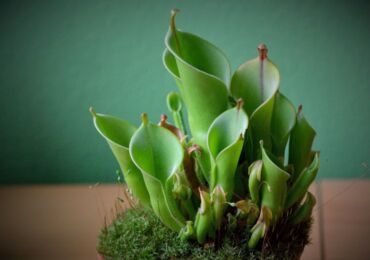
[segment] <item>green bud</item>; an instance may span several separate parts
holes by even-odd
[[[194,232],[193,223],[192,221],[186,221],[186,225],[180,230],[179,236],[182,242],[183,241],[188,240],[194,236]]]
[[[211,195],[211,199],[213,208],[214,216],[217,229],[219,229],[221,225],[224,213],[226,206],[226,194],[223,189],[220,185],[217,185],[213,191]]]
[[[272,212],[268,207],[264,206],[262,206],[262,207],[259,218],[257,222],[251,230],[251,236],[248,242],[248,247],[252,249],[253,248],[255,248],[258,243],[259,240],[266,234],[267,230],[269,227],[272,220]]]
[[[197,239],[200,244],[203,244],[208,236],[214,236],[215,231],[213,219],[212,208],[210,196],[206,191],[199,190],[200,193],[201,203],[200,207],[196,216],[195,224],[196,236]]]
[[[260,239],[265,235],[266,229],[266,225],[262,223],[258,223],[258,224],[253,230],[250,238],[248,242],[248,247],[251,249],[255,248],[257,245]]]
[[[248,170],[249,174],[249,181],[248,183],[250,196],[254,203],[259,203],[260,195],[260,187],[261,181],[262,167],[263,163],[261,159],[257,161],[253,162],[250,166]]]

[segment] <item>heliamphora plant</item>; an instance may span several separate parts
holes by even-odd
[[[127,185],[137,199],[146,207],[150,207],[165,225],[178,232],[181,238],[196,240],[201,244],[214,241],[222,241],[222,235],[228,230],[248,229],[250,234],[248,246],[254,249],[269,230],[273,230],[274,226],[281,217],[286,217],[288,225],[296,225],[310,218],[315,199],[307,189],[316,176],[319,166],[319,154],[311,149],[315,132],[303,115],[301,106],[296,110],[290,101],[279,91],[280,77],[278,69],[268,57],[265,44],[258,46],[259,56],[241,65],[232,76],[228,60],[222,51],[207,41],[195,35],[178,30],[175,25],[176,11],[172,11],[169,30],[165,38],[164,65],[175,80],[179,90],[168,95],[167,104],[174,121],[174,126],[167,121],[167,116],[163,115],[158,124],[151,123],[147,114],[143,112],[141,126],[137,128],[128,122],[115,117],[97,113],[91,108],[95,126],[108,143],[121,168]],[[187,112],[188,124],[184,123],[183,111]]]

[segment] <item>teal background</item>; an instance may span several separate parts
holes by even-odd
[[[265,42],[269,48],[269,56],[279,66],[282,78],[281,90],[297,105],[302,102],[305,114],[318,133],[314,148],[321,150],[320,178],[349,178],[369,176],[363,164],[369,162],[370,148],[370,88],[369,84],[370,66],[369,3],[357,1],[305,1],[162,1],[58,1],[2,1],[0,5],[0,105],[1,116],[0,141],[0,184],[29,183],[47,183],[114,182],[117,165],[107,145],[94,129],[88,107],[92,104],[97,111],[120,116],[139,125],[139,114],[144,111],[148,112],[151,119],[156,121],[161,113],[166,112],[165,97],[168,92],[176,89],[174,82],[162,65],[161,57],[171,9],[176,7],[181,9],[177,22],[179,28],[200,35],[223,49],[230,59],[233,70],[247,59],[257,56],[256,46],[261,42]]]

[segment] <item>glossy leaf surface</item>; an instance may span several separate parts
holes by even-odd
[[[294,180],[299,176],[302,171],[309,163],[312,144],[316,134],[315,130],[311,126],[308,122],[303,115],[301,105],[298,110],[297,116],[296,123],[291,133],[289,147],[289,163],[294,166],[294,173],[293,178]]]
[[[226,193],[228,198],[230,199],[232,195],[234,187],[234,176],[244,141],[244,136],[248,126],[248,118],[242,107],[242,101],[239,101],[238,106],[228,110],[215,119],[210,128],[208,134],[208,148],[211,155],[212,161],[211,190],[217,186],[215,185],[220,185]]]
[[[262,181],[264,182],[261,189],[261,205],[271,209],[273,221],[276,221],[284,209],[287,192],[287,182],[291,175],[285,171],[278,166],[271,158],[263,146],[263,144],[261,141],[262,159],[263,163],[262,168]]]
[[[181,96],[186,106],[191,134],[194,142],[200,145],[203,153],[207,153],[206,144],[207,132],[210,125],[217,116],[227,109],[228,105],[228,98],[227,87],[229,83],[230,73],[230,66],[228,60],[222,51],[207,41],[195,35],[177,30],[175,26],[175,13],[172,14],[171,21],[171,25],[165,40],[166,48],[163,57],[164,64],[167,69],[175,79],[180,91]],[[209,160],[204,156],[203,161],[209,170]]]
[[[231,81],[230,90],[232,95],[236,98],[242,98],[244,101],[244,108],[249,116],[253,139],[253,153],[256,158],[259,153],[259,141],[263,140],[266,147],[269,149],[271,148],[271,120],[274,107],[274,100],[275,94],[279,88],[280,76],[278,69],[267,57],[267,48],[263,45],[259,45],[260,56],[241,65],[234,74]]]
[[[93,116],[94,124],[97,130],[105,139],[119,164],[127,185],[135,197],[139,199],[144,205],[149,205],[150,201],[148,192],[144,183],[142,174],[132,161],[130,156],[128,147],[132,136],[137,129],[137,128],[128,122],[119,118],[107,115],[95,113],[91,107],[91,111]]]
[[[285,148],[289,138],[290,133],[293,128],[295,124],[296,118],[296,113],[294,107],[290,101],[284,95],[279,92],[278,91],[275,95],[274,109],[272,117],[271,126],[272,150],[275,155],[280,158],[284,157]]]
[[[179,141],[173,133],[166,129],[148,122],[147,116],[143,113],[143,123],[133,136],[130,143],[130,154],[134,162],[143,174],[144,180],[148,190],[152,207],[157,216],[161,219],[163,223],[175,231],[179,231],[185,224],[185,220],[177,206],[172,194],[172,189],[171,185],[174,184],[170,180],[181,165],[183,158],[183,149]]]
[[[289,189],[286,201],[286,203],[285,207],[288,208],[298,201],[303,198],[309,187],[316,177],[319,167],[319,158],[318,153],[316,153],[313,160],[309,166],[302,171],[302,172],[295,181],[290,189]]]

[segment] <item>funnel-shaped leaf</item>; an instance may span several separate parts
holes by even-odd
[[[143,123],[133,136],[130,143],[130,154],[137,167],[142,171],[145,183],[149,193],[152,207],[157,216],[161,219],[163,223],[175,231],[179,231],[185,224],[184,218],[177,206],[172,194],[172,183],[170,179],[181,165],[183,158],[183,149],[178,139],[169,130],[148,122],[146,114],[143,114]]]
[[[203,160],[209,170],[209,161],[204,153],[207,153],[206,144],[207,132],[214,119],[220,114],[228,108],[228,99],[227,86],[229,82],[230,74],[230,66],[228,60],[222,51],[207,41],[195,35],[177,30],[175,26],[175,12],[173,11],[171,19],[171,25],[165,39],[166,49],[164,53],[163,60],[166,68],[174,77],[179,88],[181,96],[186,106],[191,134],[194,142],[200,145],[203,150]]]
[[[261,142],[262,159],[263,163],[262,168],[262,179],[263,183],[261,193],[261,205],[266,207],[270,209],[272,213],[272,218],[274,222],[279,217],[283,210],[285,205],[285,201],[287,192],[287,182],[290,177],[289,173],[280,168],[272,159],[272,158],[263,147],[263,143]]]
[[[310,185],[314,180],[317,174],[319,167],[319,158],[318,153],[316,153],[313,160],[309,166],[303,170],[303,171],[298,177],[295,181],[290,189],[289,189],[286,201],[286,203],[285,207],[288,208],[290,207],[304,197]]]
[[[306,168],[310,161],[311,155],[311,149],[314,138],[316,134],[315,130],[313,129],[303,115],[302,110],[302,106],[300,106],[298,110],[297,116],[296,123],[291,133],[289,145],[289,163],[294,166],[294,171],[293,180],[295,180],[300,174],[304,168]]]
[[[259,141],[263,140],[266,147],[269,149],[271,148],[271,122],[274,106],[274,100],[275,94],[279,88],[280,76],[278,69],[267,57],[267,49],[265,45],[261,44],[259,48],[260,56],[241,65],[234,74],[231,81],[230,90],[232,94],[235,98],[241,98],[245,101],[244,108],[249,116],[250,120],[251,129],[253,137],[253,153],[256,158],[259,153]]]
[[[283,158],[284,156],[285,148],[291,131],[295,124],[296,119],[296,115],[294,107],[290,101],[284,95],[279,92],[277,92],[275,96],[275,100],[274,107],[271,124],[272,149],[273,153],[278,157]]]
[[[119,164],[124,176],[126,184],[133,193],[133,195],[137,198],[145,205],[149,205],[150,202],[149,197],[143,178],[142,174],[132,161],[130,156],[128,147],[132,136],[136,130],[136,127],[132,125],[128,122],[119,118],[107,115],[95,113],[91,107],[91,113],[92,111],[95,126],[97,130],[106,140]]]
[[[248,117],[242,108],[243,104],[239,99],[237,107],[227,110],[215,119],[210,128],[208,134],[208,148],[211,155],[212,161],[211,190],[213,190],[217,184],[221,186],[229,199],[232,197],[234,186],[234,176],[244,141],[244,135],[248,126]]]

